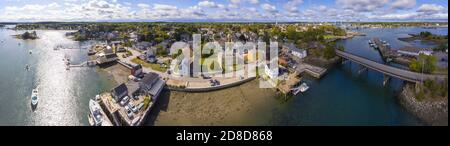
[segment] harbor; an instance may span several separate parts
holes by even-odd
[[[349,64],[330,68],[323,72],[318,69],[320,79],[316,78],[305,70],[303,74],[296,77],[307,83],[308,89],[305,93],[300,92],[294,98],[278,100],[278,93],[270,89],[255,89],[258,85],[258,80],[252,80],[236,86],[204,93],[190,93],[175,91],[162,90],[157,101],[152,104],[148,110],[147,120],[137,120],[136,125],[234,125],[238,123],[245,125],[419,125],[423,124],[396,104],[395,97],[402,83],[395,79],[385,87],[379,84],[383,77],[378,73],[370,71],[365,75],[358,75],[354,73],[357,66]],[[132,72],[127,68],[123,81],[119,82],[105,71],[109,67],[76,67],[66,72],[66,65],[61,59],[68,57],[71,65],[78,65],[93,59],[89,57],[85,44],[79,43],[80,49],[61,49],[57,51],[53,50],[52,44],[46,41],[61,37],[60,32],[46,31],[38,31],[42,39],[31,42],[26,42],[18,40],[13,40],[6,35],[0,54],[6,60],[0,64],[5,69],[0,78],[13,85],[0,84],[1,88],[5,90],[13,91],[15,87],[21,87],[21,92],[2,92],[0,97],[13,97],[6,99],[2,98],[0,107],[4,118],[0,120],[1,125],[90,125],[90,118],[89,101],[97,95],[104,96],[105,102],[99,101],[105,115],[113,115],[117,117],[107,116],[112,125],[133,125],[134,119],[144,119],[144,112],[133,113],[133,106],[141,105],[141,99],[133,99],[131,107],[121,105],[111,99],[111,90],[117,87],[123,83],[127,85],[127,76]],[[399,44],[376,35],[370,32],[366,32],[367,36],[356,37],[352,40],[343,42],[347,50],[364,56],[372,60],[381,61],[377,51],[367,45],[368,38],[379,37],[388,42],[395,48],[401,48]],[[15,106],[21,109],[30,109],[30,92],[39,84],[39,104],[35,112],[31,110],[11,111]],[[108,114],[108,110],[104,103],[110,104],[111,111],[118,114]],[[132,111],[133,119],[127,119],[129,111],[126,107]],[[25,72],[23,67],[30,66],[30,71]],[[32,55],[29,54],[29,49],[33,50]],[[343,88],[349,92],[342,93]],[[0,34],[7,33],[3,29]],[[60,43],[53,43],[54,47]],[[124,66],[118,62],[116,65]],[[11,78],[11,74],[17,75]]]

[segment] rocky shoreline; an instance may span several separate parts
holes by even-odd
[[[414,92],[414,85],[410,84],[406,84],[398,97],[401,105],[405,107],[406,109],[428,125],[437,126],[448,126],[448,98],[435,99],[431,99],[427,98],[422,101],[418,101],[415,97]]]

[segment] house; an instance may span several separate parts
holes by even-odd
[[[107,47],[103,52],[98,54],[97,57],[96,62],[97,60],[97,64],[102,64],[112,62],[117,60],[118,58],[119,57],[115,54],[110,46],[107,46]]]
[[[133,32],[129,34],[129,39],[130,37],[129,41],[133,42],[137,42],[138,40],[138,35],[134,32]]]
[[[307,52],[306,50],[297,48],[294,44],[290,43],[291,44],[285,45],[282,47],[288,49],[291,54],[296,57],[300,59],[302,59],[306,57],[307,57]]]
[[[141,50],[146,50],[152,46],[152,43],[148,42],[140,42],[136,44],[135,45],[134,47]]]
[[[119,85],[111,90],[111,95],[113,99],[117,102],[119,102],[123,99],[122,98],[128,95],[128,90],[127,86],[123,83]]]
[[[145,60],[150,63],[156,63],[157,62],[157,58],[156,57],[154,54],[153,49],[149,49],[149,51],[148,49],[145,56]]]
[[[146,74],[140,82],[139,85],[141,92],[146,93],[146,94],[151,96],[152,97],[152,101],[156,101],[157,99],[157,98],[162,90],[164,88],[165,84],[164,80],[161,80],[158,74],[150,72],[151,73]]]
[[[115,54],[107,54],[105,55],[104,53],[100,53],[97,57],[96,62],[97,60],[97,64],[101,64],[108,63],[118,60],[118,56]]]
[[[423,49],[411,47],[404,47],[406,48],[402,48],[396,51],[399,53],[399,54],[407,56],[411,56],[415,57],[420,55],[421,54],[428,55],[432,55],[433,53],[434,52],[430,49]]]
[[[278,71],[278,67],[274,68],[270,68],[270,64],[266,64],[265,67],[265,74],[268,76],[272,79],[277,78],[279,73]]]
[[[137,77],[141,76],[143,72],[142,67],[142,65],[138,64],[133,66],[132,65],[131,74],[132,75],[134,76]]]

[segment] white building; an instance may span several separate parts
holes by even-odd
[[[307,51],[303,49],[299,49],[293,44],[291,43],[287,45],[282,46],[285,48],[289,50],[289,52],[291,52],[293,56],[300,58],[298,59],[302,59],[306,57],[307,57]]]
[[[112,62],[117,60],[118,58],[118,57],[113,51],[110,46],[107,46],[107,50],[106,48],[101,54],[100,52],[97,56],[96,62],[97,60],[97,64],[102,64]]]
[[[423,49],[408,47],[404,48],[402,48],[396,51],[400,54],[408,56],[419,56],[421,54],[428,55],[432,55],[433,53],[434,52],[430,49]]]
[[[272,79],[274,79],[278,77],[279,71],[278,73],[278,68],[270,68],[270,64],[266,64],[265,67],[265,71],[266,75],[270,77]]]

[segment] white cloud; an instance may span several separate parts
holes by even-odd
[[[413,8],[416,4],[416,0],[396,0],[392,3],[391,7],[392,5],[392,8],[397,9],[406,9]]]
[[[437,13],[443,11],[445,8],[443,6],[435,4],[423,4],[418,8],[417,12],[430,13]]]
[[[292,13],[295,13],[299,11],[298,8],[298,4],[299,6],[302,2],[303,4],[303,0],[289,0],[284,6],[285,10]]]
[[[337,0],[336,3],[339,6],[345,9],[348,9],[353,10],[357,12],[369,12],[374,11],[383,7],[390,1],[388,0]]]
[[[198,3],[198,6],[203,7],[213,8],[217,8],[218,6],[216,3],[208,1],[202,1]]]
[[[139,3],[137,6],[141,8],[150,8],[150,5],[149,4]]]
[[[261,8],[265,11],[272,13],[274,13],[279,12],[275,9],[277,8],[273,5],[267,4],[269,3],[263,3],[265,4],[261,4]]]

